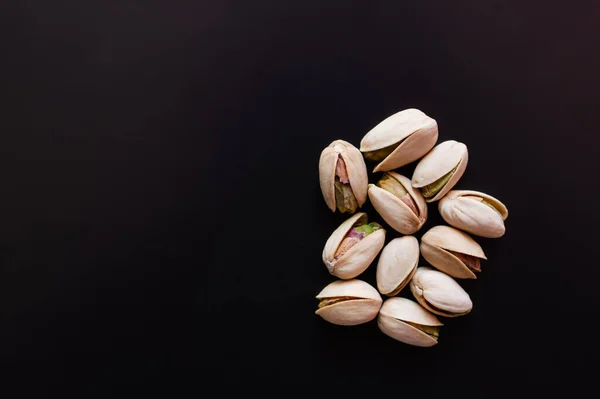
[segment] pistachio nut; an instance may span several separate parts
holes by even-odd
[[[365,203],[367,196],[368,177],[365,163],[361,152],[351,144],[343,140],[336,140],[323,150],[320,156],[319,165],[319,172],[320,186],[325,202],[330,209],[335,213],[336,207],[342,213],[353,213]]]
[[[403,236],[392,240],[385,246],[381,252],[377,265],[376,275],[377,287],[380,293],[389,296],[395,296],[406,286],[414,274],[416,270],[419,258],[419,244],[417,239],[413,236]]]
[[[350,279],[356,277],[368,268],[383,247],[385,239],[386,231],[382,226],[377,223],[367,223],[367,213],[359,212],[349,218],[340,225],[332,234],[327,241],[322,254],[322,258],[324,263],[331,274],[342,279]]]
[[[415,346],[426,347],[430,347],[438,343],[439,333],[439,327],[444,325],[433,314],[417,303],[409,299],[401,297],[394,297],[386,300],[381,307],[378,318],[378,326],[383,333],[401,342]]]
[[[465,233],[452,227],[440,225],[433,227],[422,236],[420,247],[421,254],[426,261],[436,268],[449,275],[455,278],[466,278],[477,279],[475,272],[481,272],[480,259],[487,259],[480,245]]]
[[[368,195],[371,202],[376,210],[386,222],[394,229],[403,234],[412,234],[418,231],[426,221],[428,213],[427,205],[423,197],[420,192],[411,186],[411,181],[406,177],[395,172],[386,172],[376,184],[369,184],[368,189]]]
[[[382,303],[382,299],[376,289],[369,284],[361,280],[355,279],[350,280],[339,280],[331,283],[324,288],[316,297],[320,302],[315,313],[327,321],[337,325],[349,326],[356,325],[368,322],[374,319],[378,313]]]
[[[438,137],[438,129],[437,122],[418,109],[411,108],[396,113],[386,118],[370,130],[362,139],[360,145],[360,151],[364,153],[366,159],[377,161],[382,161],[374,167],[374,172],[393,170],[410,163],[422,157],[435,145]]]
[[[500,201],[493,197],[483,193],[475,191],[463,190],[452,190],[443,198],[439,202],[438,207],[440,214],[447,223],[457,228],[482,237],[491,238],[497,238],[503,236],[505,232],[504,220],[508,217],[508,210]]]
[[[419,188],[424,197],[426,202],[433,202],[442,198],[456,184],[463,174],[466,168],[468,161],[468,151],[466,145],[462,143],[452,140],[441,142],[436,146],[424,157],[420,160],[415,169],[412,178],[412,187]]]
[[[417,268],[416,272],[410,283],[410,289],[414,296],[421,305],[430,311],[438,315],[446,317],[455,317],[467,314],[472,310],[472,302],[467,292],[451,277],[446,274],[429,267],[422,266]]]

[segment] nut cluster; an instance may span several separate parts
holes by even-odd
[[[438,123],[419,109],[405,109],[386,118],[367,133],[360,143],[360,150],[344,140],[336,140],[322,151],[319,162],[320,187],[327,206],[332,210],[352,215],[329,236],[322,253],[322,260],[330,274],[338,278],[323,289],[316,297],[319,301],[316,314],[332,324],[347,326],[362,324],[375,319],[381,331],[392,338],[410,345],[429,347],[438,343],[440,328],[443,324],[437,317],[455,317],[468,314],[473,306],[470,296],[455,279],[475,279],[486,257],[481,247],[469,234],[489,238],[502,237],[505,232],[504,222],[508,216],[507,208],[496,198],[477,191],[452,189],[465,172],[468,161],[468,150],[465,144],[452,140],[438,143]],[[450,226],[441,225],[433,227],[423,234],[420,242],[412,235],[421,229],[428,217],[428,203],[437,202],[440,215]],[[369,223],[367,213],[359,211],[368,198],[377,212],[389,227],[403,235],[385,243],[386,227],[374,222]],[[372,264],[379,254],[376,272],[377,289],[366,282],[356,278]],[[373,172],[384,172],[376,184],[369,184],[365,159],[377,162]],[[410,179],[393,170],[419,160]],[[397,296],[407,285],[415,300]],[[421,255],[431,266],[418,265]],[[384,302],[381,295],[388,297]]]

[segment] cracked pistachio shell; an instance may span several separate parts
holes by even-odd
[[[424,157],[420,160],[415,169],[412,178],[412,186],[416,188],[422,188],[436,182],[444,177],[449,173],[456,168],[449,179],[437,193],[432,198],[425,198],[425,202],[434,202],[444,197],[458,181],[462,176],[466,168],[468,161],[468,151],[466,145],[462,143],[452,140],[441,142],[436,146]]]
[[[424,259],[434,267],[455,278],[466,278],[477,279],[475,273],[465,265],[465,263],[453,254],[447,251],[456,252],[482,259],[487,259],[480,245],[465,233],[452,227],[440,225],[433,227],[424,234],[421,239],[420,252]]]
[[[360,151],[366,153],[380,150],[397,145],[389,155],[383,155],[383,159],[375,159],[380,161],[372,171],[375,172],[392,170],[408,164],[424,156],[435,144],[438,138],[438,126],[436,121],[418,109],[411,108],[396,113],[386,118],[370,130],[362,139],[360,145]]]
[[[405,236],[392,240],[384,247],[378,260],[376,274],[377,287],[380,293],[390,296],[395,296],[406,286],[414,274],[416,270],[419,258],[419,244],[417,239],[412,236]]]
[[[508,210],[500,201],[493,197],[481,192],[465,190],[451,190],[438,204],[438,208],[441,215],[446,222],[452,226],[478,236],[489,238],[497,238],[503,236],[505,232],[504,220],[508,217]]]
[[[406,298],[400,297],[394,297],[386,300],[381,307],[378,318],[378,326],[382,332],[390,337],[407,344],[423,347],[428,347],[438,344],[437,340],[409,323],[425,326],[443,326],[443,323],[438,320],[436,316],[431,313],[419,304]]]
[[[367,215],[363,211],[355,214],[342,223],[332,234],[327,241],[322,253],[322,259],[329,272],[333,275],[343,279],[350,279],[357,276],[367,269],[384,246],[386,231],[382,228],[368,235],[350,249],[343,255],[336,260],[334,256],[343,239],[346,235],[356,224],[367,224]]]
[[[331,283],[324,288],[316,297],[320,301],[333,298],[343,298],[344,300],[317,309],[315,313],[320,316],[325,320],[336,325],[351,326],[368,322],[374,319],[378,313],[382,303],[382,299],[376,289],[369,284],[361,280],[355,279],[350,280],[339,280]]]
[[[411,291],[419,303],[428,310],[438,315],[446,317],[455,317],[467,314],[472,310],[472,302],[467,292],[451,277],[446,274],[431,268],[422,266],[418,268],[410,284]]]
[[[420,192],[411,186],[411,182],[408,178],[395,172],[387,172],[387,174],[395,179],[401,184],[411,197],[416,205],[419,215],[415,214],[413,210],[395,195],[373,184],[368,184],[368,195],[373,206],[386,223],[395,230],[406,235],[415,233],[421,228],[427,219],[428,213],[428,209],[425,200]]]
[[[334,213],[336,209],[335,183],[336,167],[339,157],[341,157],[346,165],[346,169],[350,186],[360,208],[365,203],[367,196],[367,190],[368,180],[367,171],[363,156],[359,150],[351,144],[343,140],[336,140],[323,150],[320,156],[319,165],[319,177],[322,194],[327,205]]]

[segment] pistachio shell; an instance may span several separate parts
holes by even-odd
[[[469,278],[476,279],[476,275],[457,257],[448,251],[456,252],[482,259],[487,259],[480,245],[469,236],[463,232],[452,227],[440,225],[433,227],[422,236],[420,250],[424,259],[433,266],[447,274],[455,278]]]
[[[327,205],[334,213],[336,209],[335,184],[336,167],[339,156],[342,158],[345,164],[350,186],[360,208],[365,203],[367,196],[367,189],[368,179],[366,167],[362,154],[358,149],[351,144],[343,140],[336,140],[322,151],[319,162],[319,177],[322,194]]]
[[[434,146],[438,136],[438,129],[437,122],[418,109],[411,108],[396,113],[386,118],[370,130],[362,139],[360,145],[360,152],[366,152],[377,151],[396,144],[401,143],[375,167],[374,172],[385,171],[395,169],[415,161],[427,153]]]
[[[384,246],[386,231],[382,228],[368,235],[350,249],[336,261],[335,254],[345,236],[355,224],[367,224],[367,215],[363,211],[355,214],[342,223],[332,234],[326,242],[322,255],[322,259],[331,274],[342,279],[350,279],[357,276],[367,269]]]
[[[368,184],[368,195],[373,206],[382,218],[395,230],[403,234],[412,234],[418,231],[423,225],[427,219],[428,213],[428,209],[424,199],[420,192],[412,187],[410,180],[406,177],[395,172],[387,172],[388,175],[396,179],[407,191],[412,198],[420,214],[417,216],[412,209],[393,194],[373,184]]]
[[[377,315],[382,303],[382,299],[376,289],[364,281],[356,279],[350,280],[339,280],[331,283],[324,288],[315,298],[322,300],[329,298],[347,297],[349,299],[326,306],[317,309],[315,313],[327,321],[334,324],[346,326],[358,325],[373,320]]]
[[[406,298],[400,297],[394,297],[386,300],[381,307],[378,318],[378,325],[381,331],[392,338],[404,343],[416,346],[424,347],[428,347],[438,344],[437,340],[409,323],[425,326],[442,326],[443,324],[431,313],[417,303]]]
[[[390,296],[397,295],[408,283],[416,270],[419,258],[419,244],[417,239],[412,236],[404,236],[390,241],[383,249],[379,258],[377,266],[376,275],[377,287],[380,293]]]
[[[439,201],[438,208],[443,219],[449,224],[457,228],[482,237],[495,238],[503,236],[505,232],[504,220],[508,217],[508,210],[500,201],[493,197],[481,192],[466,190],[452,190],[443,198]]]
[[[440,143],[436,146],[424,157],[420,160],[415,169],[412,178],[412,186],[416,188],[422,188],[437,181],[456,168],[449,180],[433,197],[425,200],[427,202],[433,202],[442,198],[458,181],[462,176],[466,168],[468,161],[468,151],[465,144],[451,140]]]
[[[469,296],[459,284],[451,277],[441,272],[428,267],[423,266],[418,268],[413,278],[410,283],[410,289],[414,296],[421,305],[430,311],[438,315],[448,317],[455,317],[467,314],[472,310],[472,302]]]

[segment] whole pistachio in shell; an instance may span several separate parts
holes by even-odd
[[[406,286],[414,274],[416,270],[419,258],[419,244],[417,239],[412,236],[403,236],[392,240],[385,246],[381,252],[377,265],[376,275],[377,287],[380,293],[389,296],[395,296]]]
[[[415,169],[412,178],[412,186],[420,189],[426,202],[433,202],[442,198],[458,181],[462,176],[466,168],[468,161],[468,151],[466,145],[462,143],[452,140],[441,142],[436,146],[426,155],[420,160]]]
[[[444,220],[450,225],[478,236],[489,238],[497,238],[503,236],[505,232],[504,220],[508,217],[508,210],[500,201],[493,197],[477,191],[461,190],[452,190],[446,194],[446,196],[439,201],[438,206],[439,211]]]
[[[430,311],[438,315],[446,317],[455,317],[467,314],[472,310],[472,302],[467,292],[451,277],[446,274],[431,268],[422,266],[418,268],[410,283],[410,289],[414,296],[421,305]]]
[[[401,297],[394,297],[386,300],[381,307],[378,318],[378,325],[381,331],[392,338],[404,343],[416,346],[425,347],[430,347],[438,343],[439,333],[439,327],[443,325],[436,316],[414,301]]]
[[[329,238],[326,243],[322,254],[322,258],[324,263],[331,274],[342,279],[350,279],[355,277],[362,273],[373,261],[384,245],[386,230],[381,227],[378,223],[368,223],[367,215],[363,212],[359,212],[349,218],[338,227]]]
[[[365,203],[367,196],[368,177],[365,163],[361,152],[351,144],[343,140],[336,140],[322,151],[319,162],[319,171],[320,187],[325,201],[327,205],[334,213],[337,208],[341,213],[353,213]]]
[[[426,261],[436,268],[453,277],[458,278],[466,278],[477,279],[475,272],[481,272],[480,259],[487,259],[480,245],[465,233],[452,227],[440,225],[433,227],[422,236],[420,247],[421,254]]]
[[[364,153],[365,159],[380,161],[373,170],[375,172],[392,170],[410,163],[420,158],[433,148],[438,138],[438,129],[437,122],[418,109],[411,108],[396,113],[386,118],[370,130],[362,139],[360,145],[360,151]]]
[[[331,283],[324,288],[316,297],[320,302],[315,313],[327,321],[336,325],[351,326],[368,322],[374,319],[378,313],[382,303],[382,299],[376,289],[369,284],[361,280],[355,279],[350,280],[339,280]]]
[[[411,181],[406,177],[395,172],[386,172],[376,184],[369,184],[368,189],[369,198],[375,209],[390,226],[397,231],[403,234],[412,234],[418,231],[426,221],[428,213],[427,205],[423,197],[420,192],[411,186]]]

